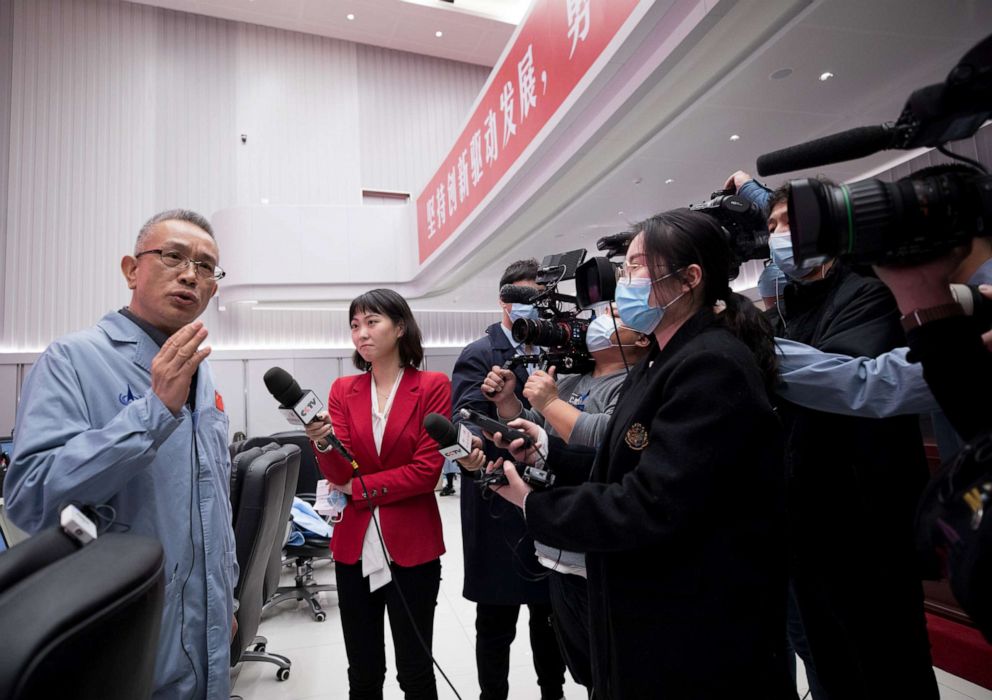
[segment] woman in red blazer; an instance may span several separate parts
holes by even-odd
[[[349,698],[381,698],[386,669],[384,650],[384,611],[388,611],[396,654],[397,678],[407,698],[437,698],[432,662],[417,638],[417,633],[430,646],[440,578],[440,557],[444,552],[441,522],[434,491],[444,463],[436,445],[423,428],[423,417],[432,412],[450,416],[450,381],[444,374],[417,370],[423,358],[420,331],[406,301],[390,289],[375,289],[356,298],[350,305],[351,333],[356,350],[352,361],[364,373],[337,379],[330,388],[327,417],[308,426],[307,434],[314,443],[319,467],[334,488],[350,496],[341,521],[334,526],[331,548],[335,560],[339,605],[348,660]],[[357,462],[359,479],[350,464],[336,452],[322,450],[324,437],[333,432]],[[381,540],[371,516],[375,513],[381,532]]]

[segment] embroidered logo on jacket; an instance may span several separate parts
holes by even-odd
[[[142,396],[134,394],[131,388],[128,383],[127,388],[127,392],[119,394],[119,400],[122,405],[126,406],[134,401],[142,398]]]
[[[634,423],[629,428],[625,436],[625,442],[632,450],[641,451],[648,445],[648,433],[644,426],[639,423]]]

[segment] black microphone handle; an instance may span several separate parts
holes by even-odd
[[[759,175],[766,176],[806,169],[864,157],[895,146],[897,131],[892,123],[875,126],[855,128],[762,155],[757,160],[757,171]]]
[[[355,467],[357,463],[354,458],[332,432],[319,440],[336,451]]]

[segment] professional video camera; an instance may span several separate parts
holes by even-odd
[[[770,175],[863,157],[887,149],[935,147],[947,156],[976,165],[978,171],[952,166],[930,168],[892,183],[870,179],[847,185],[832,186],[811,179],[793,180],[788,206],[795,259],[802,264],[817,263],[834,256],[875,264],[916,263],[935,258],[975,236],[992,236],[992,178],[981,163],[946,151],[944,144],[972,136],[992,114],[992,35],[970,50],[952,70],[945,82],[918,89],[909,98],[898,120],[878,126],[854,129],[761,156],[757,161],[759,175]]]
[[[726,233],[734,257],[736,269],[743,262],[754,259],[765,259],[769,257],[767,219],[765,212],[753,202],[733,193],[732,189],[713,192],[709,200],[689,205],[689,209],[706,214],[716,219]],[[731,276],[737,276],[734,269]]]
[[[578,317],[583,310],[579,307],[575,297],[559,293],[556,287],[562,282],[576,277],[576,268],[583,262],[586,252],[583,248],[568,252],[546,256],[542,262],[535,281],[544,287],[542,292],[529,287],[505,284],[500,291],[500,299],[505,303],[522,303],[534,305],[538,312],[539,319],[517,319],[510,329],[515,341],[547,349],[539,354],[516,356],[505,363],[504,368],[509,369],[522,364],[536,364],[544,368],[554,365],[559,374],[592,372],[594,363],[584,341],[590,319]],[[572,306],[566,310],[564,304]]]

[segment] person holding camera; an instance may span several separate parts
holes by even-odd
[[[555,367],[533,373],[524,385],[523,396],[532,406],[527,410],[514,394],[516,382],[512,371],[500,369],[491,371],[484,383],[484,394],[496,404],[500,419],[506,421],[519,417],[543,425],[549,435],[560,437],[566,444],[598,448],[604,438],[630,365],[634,365],[644,357],[653,343],[653,337],[626,327],[616,318],[612,310],[602,313],[590,322],[585,335],[585,343],[595,364],[592,372],[555,378]],[[550,569],[549,582],[553,620],[566,665],[576,682],[591,690],[592,684],[585,558],[582,553],[564,551],[535,541],[538,562]]]
[[[913,530],[915,507],[929,476],[918,423],[915,415],[873,419],[824,413],[782,400],[778,407],[786,428],[786,468],[788,476],[793,587],[819,683],[830,698],[867,698],[894,692],[894,688],[908,696],[937,698],[938,692],[931,664],[923,607],[923,590],[915,558]],[[893,297],[879,280],[861,276],[836,258],[814,266],[803,266],[794,260],[789,224],[789,184],[772,193],[768,223],[772,260],[791,279],[772,319],[778,337],[802,343],[823,351],[872,358],[905,343]],[[864,547],[866,531],[880,547]]]
[[[530,617],[530,644],[542,700],[557,700],[563,696],[564,665],[552,625],[548,586],[534,555],[534,544],[523,523],[511,507],[499,500],[486,497],[474,481],[485,462],[507,454],[487,441],[483,443],[481,430],[467,423],[475,436],[473,454],[459,462],[464,469],[460,500],[465,573],[463,597],[476,603],[476,658],[481,700],[505,700],[509,694],[509,669],[510,647],[515,637],[520,606],[527,605]],[[518,355],[533,354],[533,349],[514,340],[510,328],[516,318],[537,318],[533,305],[500,301],[502,321],[489,326],[484,337],[468,345],[459,356],[452,373],[453,423],[461,423],[460,409],[469,408],[496,419],[495,404],[484,396],[483,383],[488,373]],[[539,267],[535,259],[516,261],[506,268],[500,280],[500,289],[507,285],[540,289],[536,281]],[[527,405],[521,391],[530,374],[523,365],[512,370],[515,378],[515,395]]]
[[[976,240],[932,261],[908,266],[879,266],[875,268],[880,278],[892,291],[899,305],[903,324],[907,331],[911,360],[921,363],[924,378],[941,408],[958,434],[967,442],[992,430],[992,414],[984,404],[992,392],[992,354],[986,346],[984,337],[991,329],[981,327],[972,317],[967,316],[951,294],[949,286],[953,276],[975,247],[988,245],[988,240]],[[992,293],[992,289],[987,284],[979,288],[987,297]]]
[[[658,344],[630,373],[598,453],[544,437],[535,424],[516,420],[511,425],[528,430],[540,449],[523,452],[513,445],[518,460],[546,459],[546,467],[558,473],[592,474],[584,484],[532,492],[510,461],[489,466],[503,468],[509,484],[493,490],[522,509],[529,531],[541,541],[563,549],[586,552],[595,696],[604,698],[715,697],[795,698],[795,689],[788,676],[784,648],[786,583],[784,491],[780,427],[767,394],[775,379],[775,362],[769,325],[752,303],[730,291],[731,253],[720,225],[705,214],[676,209],[644,221],[628,249],[624,276],[617,285],[617,304],[623,325],[654,336]]]

